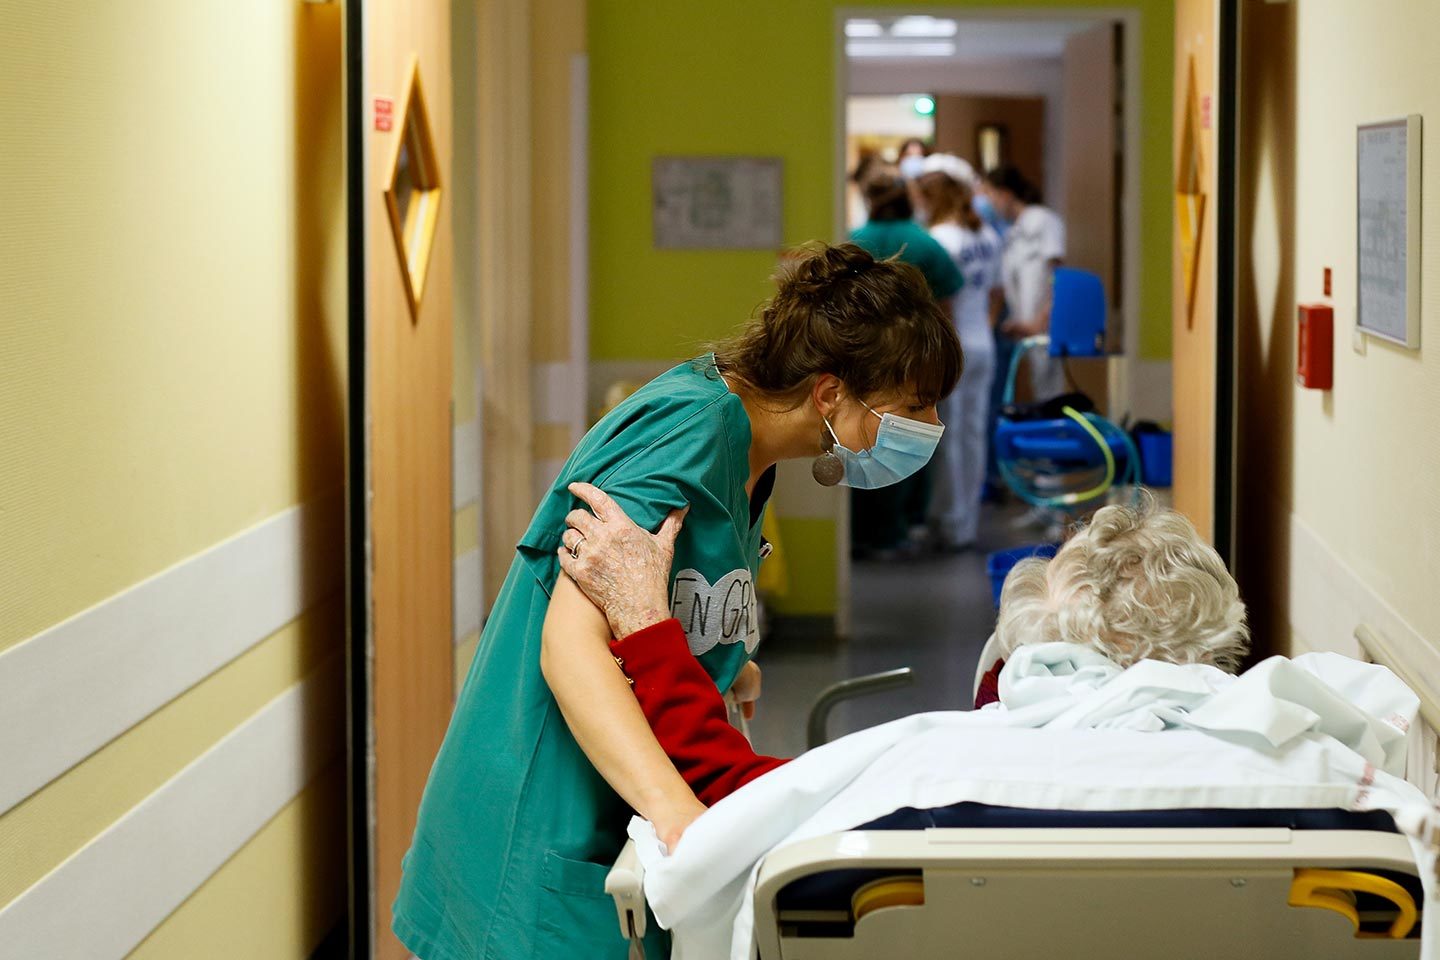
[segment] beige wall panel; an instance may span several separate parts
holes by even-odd
[[[476,0],[479,8],[478,34],[472,45],[480,64],[480,182],[480,291],[484,503],[482,541],[486,608],[493,602],[514,558],[514,549],[535,509],[532,481],[530,198],[530,3],[526,0]]]
[[[1214,122],[1197,130],[1200,161],[1200,187],[1206,198],[1202,225],[1193,305],[1187,297],[1182,245],[1177,234],[1174,243],[1173,295],[1174,507],[1187,515],[1206,539],[1214,536],[1216,325],[1215,285],[1216,281],[1216,151]],[[1186,142],[1184,134],[1187,117],[1188,79],[1193,62],[1197,104],[1215,96],[1217,11],[1215,0],[1176,0],[1174,140],[1177,166]]]
[[[303,500],[339,490],[343,475],[345,244],[341,154],[338,8],[273,2],[248,4],[242,17],[232,6],[169,1],[139,5],[13,0],[5,4],[0,39],[0,118],[9,134],[0,156],[0,411],[0,650]],[[339,563],[339,543],[321,546]]]
[[[345,766],[339,761],[319,776],[290,804],[275,817],[128,956],[127,960],[248,960],[255,958],[306,960],[335,923],[343,917],[346,883],[344,860],[335,854],[346,843],[344,818],[335,814],[345,803]],[[294,870],[296,862],[314,865],[310,871]]]
[[[0,162],[0,542],[0,651],[13,646],[305,501],[320,518],[314,529],[340,531],[344,448],[346,227],[342,147],[341,7],[266,0],[243,6],[173,0],[126,4],[10,0],[0,5],[0,118],[9,132]],[[7,902],[117,819],[286,684],[296,669],[336,649],[344,632],[333,590],[308,615],[191,688],[0,817],[0,877],[0,903]],[[340,838],[306,818],[290,834],[296,844],[254,863],[249,883],[274,890],[334,887]],[[336,534],[306,538],[303,566],[338,582],[344,547]],[[302,899],[292,906],[306,931],[323,930],[336,918],[336,900]],[[295,939],[264,937],[266,957],[301,959],[316,945],[309,932]],[[339,742],[304,745],[328,756]]]
[[[586,50],[586,0],[532,0],[529,37],[533,52],[531,67],[531,161],[531,300],[533,308],[532,359],[537,363],[568,361],[572,358],[569,327],[571,302],[570,228],[573,216],[586,216],[589,211],[574,209],[570,195],[571,138],[571,59]]]

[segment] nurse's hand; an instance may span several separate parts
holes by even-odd
[[[652,821],[657,837],[664,846],[668,855],[674,854],[685,830],[707,809],[700,801],[695,800],[693,804],[688,804],[682,808],[659,815]]]
[[[613,499],[592,484],[574,483],[567,489],[591,508],[577,509],[566,516],[567,527],[557,554],[562,569],[607,618],[616,640],[669,618],[668,585],[676,540],[688,508],[671,511],[655,535],[636,525]]]

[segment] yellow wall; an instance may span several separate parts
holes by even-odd
[[[1287,609],[1300,585],[1287,582],[1302,543],[1291,543],[1289,524],[1299,522],[1371,592],[1383,598],[1407,625],[1432,644],[1440,640],[1440,503],[1435,496],[1440,458],[1434,415],[1440,408],[1440,270],[1440,164],[1425,161],[1422,185],[1422,334],[1418,353],[1371,339],[1363,356],[1351,350],[1355,316],[1355,125],[1412,113],[1423,113],[1432,143],[1440,120],[1440,86],[1435,81],[1431,39],[1440,33],[1440,8],[1427,0],[1374,0],[1363,5],[1321,0],[1302,0],[1282,7],[1253,6],[1246,26],[1253,41],[1247,55],[1246,103],[1250,105],[1252,149],[1242,165],[1241,382],[1241,572],[1278,644],[1325,645],[1324,638],[1300,636]],[[1333,268],[1335,321],[1334,390],[1327,393],[1301,389],[1294,381],[1294,303],[1322,301],[1322,270]],[[1335,51],[1344,51],[1344,69],[1336,69]]]
[[[343,471],[345,248],[341,162],[340,8],[270,0],[242,5],[174,0],[126,4],[9,0],[0,6],[0,117],[8,134],[0,159],[0,566],[0,652],[300,502],[327,502],[319,510],[338,515]],[[0,908],[340,646],[344,620],[335,594],[0,817]],[[253,856],[237,855],[208,882],[256,892],[343,884],[343,855],[312,815],[263,830],[252,843],[273,843]],[[270,957],[304,957],[337,915],[339,903],[329,894],[301,900],[293,934],[270,939]],[[342,544],[335,536],[309,545],[308,564],[342,565]],[[145,956],[194,956],[159,929]]]
[[[773,251],[660,251],[651,242],[650,169],[656,154],[752,154],[784,159],[783,239],[788,245],[812,239],[834,239],[835,68],[838,0],[734,0],[724,3],[637,4],[626,0],[593,0],[590,4],[591,110],[591,356],[609,376],[634,361],[671,362],[695,354],[701,344],[728,334],[768,293],[776,257]],[[1173,0],[1130,0],[1101,6],[1140,9],[1141,185],[1141,357],[1165,360],[1170,348],[1171,118]],[[831,520],[818,517],[815,506],[839,501],[810,492],[802,505],[778,495],[776,503],[787,540],[814,545],[822,552],[804,555],[805,576],[776,607],[783,613],[828,613],[834,611],[835,568]],[[1036,6],[1024,0],[967,4],[953,1],[933,4],[948,9]],[[1044,6],[1056,9],[1097,6],[1087,0],[1054,0]],[[896,1],[861,6],[920,8],[931,3]]]

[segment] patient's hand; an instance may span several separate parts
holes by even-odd
[[[749,661],[743,667],[730,687],[730,693],[734,698],[746,720],[754,719],[755,705],[761,694],[762,681],[760,668],[753,661]]]
[[[567,525],[558,554],[561,568],[608,619],[614,638],[620,639],[670,617],[667,590],[676,539],[689,508],[672,511],[654,536],[635,524],[607,494],[590,484],[574,483],[567,489],[592,509],[576,509],[566,516]]]

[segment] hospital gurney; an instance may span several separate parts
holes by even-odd
[[[784,846],[765,858],[755,892],[755,926],[761,960],[874,960],[893,957],[900,945],[907,960],[971,957],[1042,958],[1062,955],[1077,960],[1147,957],[1187,958],[1413,958],[1419,956],[1419,881],[1410,846],[1380,815],[1336,811],[1161,811],[1111,814],[1025,811],[961,804],[933,811],[902,811],[866,827]],[[644,935],[643,871],[628,845],[605,885],[620,909],[622,927],[631,938]]]
[[[755,944],[762,960],[989,957],[1164,958],[1419,957],[1422,893],[1413,847],[1384,812],[1248,809],[1112,812],[1039,811],[961,803],[933,810],[901,809],[857,828],[776,847],[760,863],[753,896]],[[633,938],[643,934],[646,924],[641,863],[628,846],[606,883],[620,910],[621,929]]]

